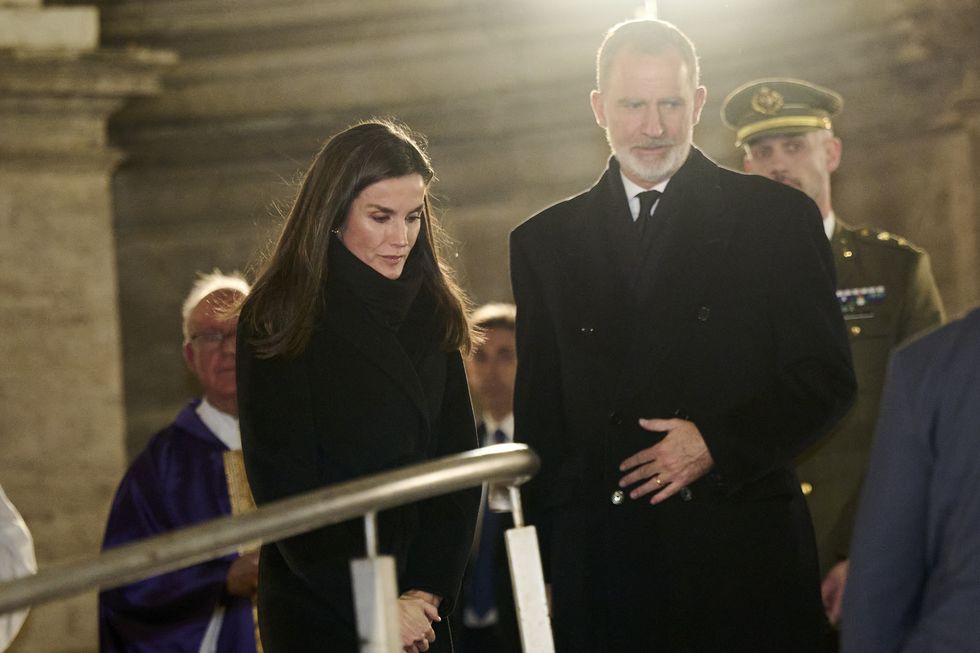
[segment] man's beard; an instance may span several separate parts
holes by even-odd
[[[691,147],[691,137],[681,144],[674,144],[668,139],[656,139],[635,145],[653,147],[668,145],[670,149],[666,157],[659,160],[650,162],[642,160],[633,154],[632,145],[621,148],[614,143],[608,130],[606,130],[607,140],[613,153],[623,170],[636,178],[648,183],[655,184],[671,176],[683,165],[687,158]]]

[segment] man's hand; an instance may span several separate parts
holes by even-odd
[[[442,599],[430,593],[417,590],[411,590],[399,596],[400,630],[401,642],[404,653],[416,653],[428,651],[430,643],[436,639],[435,633],[431,625],[431,621],[441,621],[438,611],[438,606]]]
[[[829,570],[821,586],[821,593],[824,607],[829,621],[833,624],[838,624],[841,616],[843,595],[845,590],[849,567],[849,561],[845,559],[839,562]]]
[[[637,499],[654,492],[650,504],[657,504],[672,496],[707,473],[712,467],[714,462],[699,430],[692,422],[678,418],[668,419],[639,419],[640,426],[649,431],[667,432],[666,436],[654,446],[641,450],[621,463],[620,470],[628,473],[621,478],[619,485],[624,488],[640,482],[646,481],[630,491],[630,498]]]
[[[238,597],[251,598],[256,593],[258,582],[258,551],[254,551],[242,555],[231,563],[226,580],[226,587],[229,594]]]

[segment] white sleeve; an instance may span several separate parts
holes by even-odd
[[[36,573],[37,569],[32,537],[21,516],[0,487],[0,581],[7,581],[18,577]],[[5,650],[19,631],[28,613],[28,608],[17,612],[0,615],[0,651]]]

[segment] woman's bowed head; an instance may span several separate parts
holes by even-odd
[[[315,319],[322,307],[321,289],[327,278],[330,238],[336,238],[361,261],[382,276],[392,280],[400,279],[409,258],[417,258],[424,284],[436,299],[438,323],[446,325],[441,339],[447,351],[458,349],[468,353],[472,338],[465,315],[463,295],[450,268],[443,262],[439,248],[448,241],[433,214],[429,191],[434,172],[420,136],[413,134],[406,126],[387,120],[372,119],[355,125],[331,137],[321,149],[306,174],[271,255],[263,262],[245,314],[257,353],[262,357],[297,356],[307,345]]]

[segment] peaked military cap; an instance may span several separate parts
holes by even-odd
[[[766,78],[749,82],[731,92],[722,103],[721,113],[723,122],[736,132],[736,148],[763,135],[797,133],[820,129],[832,129],[831,118],[842,110],[843,98],[836,92],[802,80],[787,78]]]

